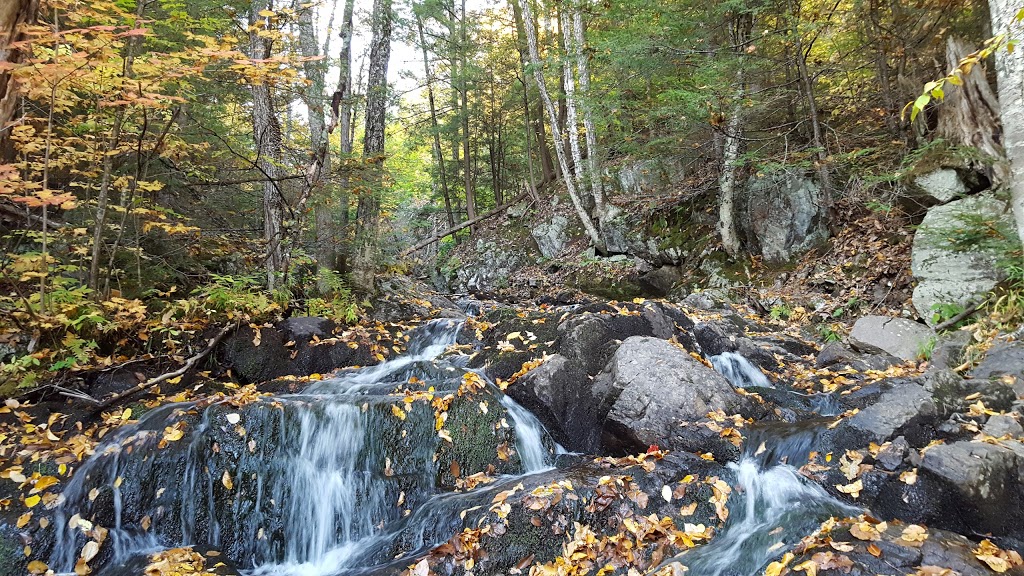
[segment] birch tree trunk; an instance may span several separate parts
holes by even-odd
[[[742,94],[737,94],[737,99],[727,124],[723,148],[723,166],[719,181],[720,188],[718,229],[724,250],[731,256],[735,257],[739,255],[741,247],[736,225],[735,202],[738,172],[737,167],[741,141],[741,102]]]
[[[574,41],[574,50],[580,89],[580,103],[583,113],[587,159],[586,170],[586,179],[590,184],[595,205],[595,211],[600,227],[603,231],[605,219],[608,215],[605,204],[598,153],[596,130],[593,118],[593,102],[590,87],[589,59],[585,49],[585,39],[581,5],[584,0],[575,0],[572,5],[572,30]]]
[[[283,197],[278,187],[278,166],[281,154],[281,128],[274,109],[271,88],[267,83],[262,82],[250,86],[253,101],[252,118],[254,143],[257,156],[256,166],[264,179],[262,194],[264,223],[264,240],[266,248],[265,265],[268,289],[273,290],[277,285],[277,275],[284,267],[282,244]],[[253,0],[249,16],[250,32],[250,56],[254,61],[271,57],[273,40],[259,36],[256,26],[257,21],[265,21],[258,14],[261,10],[273,8],[269,0]]]
[[[1024,52],[1019,45],[1014,51],[1000,50],[996,56],[996,72],[1000,112],[1003,129],[1003,146],[1009,165],[1009,176],[1007,187],[1010,193],[1010,199],[1019,237],[1024,245]],[[1015,0],[989,0],[993,34],[1008,32],[1011,39],[1024,38],[1024,23],[1015,19],[1021,5]]]
[[[4,0],[0,5],[0,64],[15,64],[21,61],[26,52],[10,47],[11,43],[20,40],[22,36],[19,27],[23,24],[34,22],[38,11],[38,0]],[[0,151],[7,151],[6,143],[9,130],[7,125],[12,119],[17,108],[18,92],[16,84],[8,71],[4,70],[0,74]]]
[[[354,286],[365,293],[372,293],[375,288],[374,277],[379,249],[380,188],[383,184],[383,176],[387,99],[387,72],[390,56],[392,24],[392,9],[391,0],[374,0],[366,101],[363,157],[372,175],[367,190],[360,194],[357,211],[356,234],[353,258],[352,279]]]
[[[566,187],[575,210],[588,236],[598,250],[604,252],[604,244],[601,236],[582,202],[578,188],[570,170],[566,153],[562,144],[562,136],[558,121],[558,113],[547,89],[542,66],[538,52],[536,28],[533,23],[530,0],[521,0],[524,18],[524,22],[531,64],[538,89],[545,108],[548,114],[557,157],[563,174]]]

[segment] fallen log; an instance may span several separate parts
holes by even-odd
[[[510,201],[506,203],[472,219],[466,221],[432,236],[401,252],[399,256],[404,257],[410,254],[461,230],[499,214],[526,198],[530,195],[528,191],[520,194]]]

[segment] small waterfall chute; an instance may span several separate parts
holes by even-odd
[[[733,352],[726,352],[708,358],[715,370],[721,374],[736,388],[748,388],[752,387],[769,388],[773,387],[772,383],[762,371],[739,353]]]

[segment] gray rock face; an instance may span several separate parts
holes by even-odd
[[[954,246],[949,239],[957,237],[955,230],[964,228],[971,221],[980,218],[993,222],[1000,229],[1014,230],[1012,216],[1006,209],[1005,204],[988,194],[979,194],[930,209],[914,236],[911,267],[918,284],[913,292],[913,304],[917,311],[929,324],[933,324],[933,306],[940,304],[952,304],[967,306],[971,300],[991,290],[1001,278],[1001,272],[997,266],[1000,250],[989,244],[978,243],[968,246]]]
[[[1012,414],[992,415],[984,426],[983,431],[987,434],[997,438],[1008,436],[1014,438],[1018,437],[1024,433],[1024,428],[1017,419]]]
[[[935,406],[929,393],[920,385],[908,381],[896,385],[881,396],[878,401],[862,410],[847,421],[849,427],[872,440],[880,443],[888,439],[918,416],[931,415],[935,413]]]
[[[748,400],[736,392],[722,376],[694,359],[684,351],[663,340],[646,337],[630,337],[622,343],[603,372],[596,377],[593,386],[595,395],[603,397],[617,397],[604,425],[604,445],[612,449],[641,448],[653,444],[663,445],[677,432],[681,423],[702,419],[710,412],[721,409],[728,414],[750,411]]]
[[[1013,377],[1013,390],[1018,397],[1024,397],[1024,344],[1017,342],[997,344],[990,349],[980,364],[972,370],[971,375],[974,379],[991,380],[1006,376]]]
[[[941,168],[914,178],[908,190],[905,204],[909,206],[912,212],[934,206],[948,203],[967,194],[968,190],[955,169],[949,168]]]
[[[636,195],[659,191],[683,180],[685,176],[685,166],[683,157],[649,159],[630,162],[622,165],[617,168],[611,168],[606,173],[606,180],[614,191],[627,195]]]
[[[926,451],[921,466],[922,470],[940,481],[954,496],[948,504],[951,513],[960,515],[965,524],[980,532],[991,532],[996,535],[1018,533],[1023,529],[1020,523],[1022,498],[1021,487],[1024,459],[1024,445],[1011,441],[1006,442],[1006,446],[976,442],[962,441],[951,444],[940,445]]]
[[[838,342],[834,342],[824,345],[816,358],[815,366],[819,368],[834,366],[848,366],[856,371],[877,370],[884,370],[892,365],[899,364],[901,360],[887,353],[877,354],[858,354]]]
[[[546,258],[551,258],[558,255],[563,249],[568,239],[568,235],[567,230],[569,222],[567,218],[559,214],[555,214],[549,221],[538,224],[531,232],[541,254]]]
[[[477,294],[490,292],[508,285],[510,275],[521,267],[523,263],[521,252],[504,248],[491,241],[486,242],[482,239],[477,241],[476,252],[480,255],[471,264],[458,268],[455,272],[455,288],[461,291]]]
[[[828,238],[827,215],[821,210],[821,191],[814,181],[799,174],[790,172],[782,172],[773,175],[749,180],[741,225],[752,251],[759,252],[766,262],[775,264],[788,262],[798,255],[818,246]]]
[[[865,316],[857,320],[850,334],[850,343],[858,351],[875,354],[880,353],[890,354],[904,360],[916,360],[934,333],[924,325],[906,319],[881,316]]]

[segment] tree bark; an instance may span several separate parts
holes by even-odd
[[[938,109],[938,124],[936,130],[938,136],[956,145],[973,147],[997,161],[1006,158],[1000,139],[1000,109],[999,102],[987,79],[983,66],[975,66],[969,73],[960,75],[962,85],[948,91]],[[947,38],[946,55],[948,69],[955,69],[961,60],[975,50],[961,39],[951,36]],[[986,173],[994,187],[1007,183],[1009,175],[1005,162],[996,161]],[[974,168],[983,169],[988,168],[982,162]]]
[[[438,177],[442,192],[446,213],[449,228],[454,227],[455,223],[448,184],[443,151],[440,139],[440,131],[437,117],[435,99],[433,86],[434,82],[433,70],[429,61],[428,49],[425,38],[422,19],[419,13],[414,10],[414,15],[423,56],[429,107],[433,140],[433,152],[437,163]]]
[[[347,161],[352,154],[354,137],[353,124],[353,105],[352,54],[354,0],[345,0],[342,25],[339,35],[343,41],[339,57],[339,78],[338,87],[332,98],[332,106],[333,114],[340,127],[340,149],[342,161]],[[321,217],[337,217],[339,221],[334,228],[335,235],[333,239],[336,255],[333,268],[340,272],[346,272],[348,249],[346,242],[349,219],[349,193],[350,179],[346,170],[341,176],[337,216],[325,215]]]
[[[738,172],[736,163],[739,156],[742,126],[741,109],[741,102],[742,94],[738,94],[724,136],[723,155],[723,166],[719,181],[720,188],[718,229],[724,250],[731,256],[735,257],[739,255],[741,247],[736,225],[735,202]]]
[[[363,156],[371,174],[372,181],[368,183],[367,190],[360,194],[357,212],[357,225],[352,272],[353,286],[365,293],[373,293],[375,289],[374,277],[379,252],[380,198],[383,179],[387,101],[387,72],[390,56],[392,24],[392,0],[374,0],[366,102]]]
[[[4,0],[0,5],[0,64],[18,64],[25,55],[27,51],[11,47],[12,43],[22,39],[21,26],[35,21],[38,10],[38,0]],[[0,149],[6,157],[7,141],[9,130],[8,123],[12,120],[17,109],[18,95],[18,87],[9,71],[3,70],[0,74]]]
[[[586,179],[590,184],[595,205],[595,210],[599,225],[603,231],[605,217],[607,216],[601,175],[595,126],[593,118],[593,102],[590,87],[589,59],[585,47],[584,25],[582,18],[582,0],[574,0],[572,4],[572,30],[574,42],[574,52],[577,68],[580,92],[580,106],[583,112],[583,122],[587,157],[586,172]]]
[[[1007,184],[1010,194],[1010,199],[1019,237],[1024,245],[1024,50],[1019,46],[1011,52],[1005,49],[999,50],[996,56],[996,71],[1003,140],[1002,144],[1009,164],[1009,176]],[[1015,19],[1020,6],[1015,0],[989,0],[993,34],[1007,32],[1010,38],[1024,38],[1024,23]]]
[[[309,83],[301,95],[308,111],[308,124],[310,133],[311,163],[307,172],[305,196],[316,194],[321,186],[324,175],[330,172],[329,135],[333,125],[328,126],[325,107],[326,85],[326,60],[313,60],[320,56],[313,16],[313,6],[301,7],[296,1],[300,49],[303,57],[312,59],[303,63],[304,74]],[[314,198],[314,256],[319,270],[332,270],[336,264],[337,254],[334,230],[335,226],[329,196]],[[296,235],[300,231],[296,225]],[[297,214],[298,219],[304,214]]]
[[[563,173],[566,187],[575,210],[588,236],[599,251],[604,251],[604,242],[582,202],[578,189],[568,165],[568,160],[564,149],[560,144],[562,140],[562,135],[558,125],[558,114],[546,86],[537,46],[537,37],[531,14],[530,0],[521,0],[530,58],[535,78],[541,98],[548,113],[557,156]]]
[[[469,48],[468,42],[466,0],[461,0],[460,30],[460,40],[459,44],[460,62],[459,92],[460,96],[460,116],[462,131],[463,178],[466,201],[467,219],[471,220],[476,217],[476,205],[474,173],[471,157],[470,140],[470,126],[469,122],[467,56]]]
[[[284,269],[284,256],[282,251],[283,197],[277,184],[278,170],[281,154],[281,128],[274,109],[271,88],[267,83],[261,82],[250,87],[253,102],[252,119],[254,143],[257,154],[257,167],[265,178],[262,192],[264,225],[264,240],[266,249],[265,266],[268,289],[273,290],[277,285],[277,274]],[[256,26],[257,21],[267,21],[259,16],[259,11],[273,8],[270,0],[253,0],[250,11],[249,20],[251,30],[249,34],[251,59],[258,60],[270,58],[274,40],[259,36]]]
[[[525,74],[525,67],[529,64],[528,49],[525,32],[522,10],[518,0],[511,0],[511,4],[516,28],[518,49],[521,62],[524,68],[523,85],[524,116],[526,124],[526,155],[530,170],[530,188],[536,200],[536,188],[554,180],[554,167],[550,151],[547,146],[547,141],[543,121],[544,112],[542,103],[538,98],[536,115],[531,114],[530,107],[530,75]],[[530,155],[530,129],[534,132],[535,139],[537,143],[538,158],[541,165],[542,178],[539,183],[534,179],[532,163]]]

